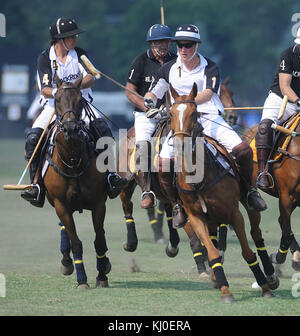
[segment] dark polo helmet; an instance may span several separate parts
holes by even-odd
[[[59,39],[76,35],[84,32],[83,30],[79,29],[76,23],[73,19],[67,18],[59,18],[58,20],[49,27],[51,39]]]

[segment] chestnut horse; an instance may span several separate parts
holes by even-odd
[[[229,76],[220,84],[220,98],[223,106],[227,109],[224,114],[224,117],[230,126],[235,126],[238,118],[237,110],[231,110],[228,108],[235,107],[235,104],[233,98],[233,93],[228,86],[230,80]],[[149,222],[154,232],[154,238],[156,242],[163,242],[163,234],[162,230],[164,214],[164,210],[163,203],[159,202],[156,215],[154,209],[155,208],[147,209],[148,219],[149,217]],[[224,224],[219,227],[219,231],[218,248],[224,253],[226,249],[227,231],[227,226],[228,225]]]
[[[73,84],[61,82],[55,73],[55,79],[58,88],[55,98],[56,119],[52,131],[54,132],[50,146],[54,149],[52,155],[46,153],[46,158],[49,163],[48,169],[44,177],[44,183],[47,191],[46,195],[50,204],[55,207],[56,213],[60,220],[61,232],[61,252],[63,256],[61,263],[61,269],[64,275],[71,275],[74,269],[70,251],[72,250],[77,276],[78,289],[84,289],[89,288],[82,258],[83,252],[82,243],[77,234],[73,214],[76,210],[82,213],[82,209],[91,210],[95,236],[94,244],[96,253],[98,275],[96,281],[96,286],[108,287],[108,280],[106,275],[111,269],[110,261],[106,256],[107,248],[104,227],[104,221],[106,209],[107,190],[107,182],[106,173],[100,173],[96,167],[96,152],[91,148],[84,122],[81,118],[82,112],[82,98],[80,87],[82,76]]]
[[[224,172],[220,171],[220,166],[216,163],[214,155],[210,151],[205,144],[205,140],[202,139],[204,159],[202,163],[203,174],[203,180],[198,183],[188,183],[187,181],[191,174],[187,168],[184,154],[178,157],[175,152],[175,162],[179,163],[181,167],[177,172],[176,177],[179,195],[183,203],[192,229],[202,241],[207,249],[209,262],[218,286],[221,291],[221,297],[222,301],[229,302],[235,301],[229,290],[229,286],[223,268],[219,252],[210,238],[210,232],[215,231],[217,226],[223,223],[232,225],[239,240],[242,250],[242,255],[252,272],[257,282],[262,289],[262,297],[273,297],[273,294],[269,286],[267,278],[271,278],[272,282],[274,279],[274,269],[268,257],[259,226],[259,222],[251,222],[251,235],[259,251],[263,251],[265,255],[259,254],[267,277],[263,273],[258,262],[255,254],[249,246],[245,230],[245,225],[243,217],[239,209],[239,202],[241,201],[248,212],[253,212],[253,210],[248,209],[245,200],[245,195],[241,192],[238,177]],[[192,90],[188,96],[179,96],[170,84],[170,88],[174,101],[171,110],[171,123],[175,145],[176,149],[178,143],[182,146],[186,137],[195,140],[203,138],[201,127],[197,120],[198,114],[194,98],[197,94],[197,87],[194,83]],[[196,154],[197,148],[193,147],[192,154],[193,162],[196,162]],[[232,171],[236,171],[235,166]],[[200,168],[198,164],[197,169]]]
[[[274,264],[283,264],[286,260],[287,254],[290,248],[292,255],[292,266],[296,271],[300,271],[300,248],[291,229],[291,216],[296,207],[300,207],[300,180],[299,176],[300,166],[300,140],[299,136],[292,137],[288,146],[283,152],[279,149],[278,144],[282,143],[288,137],[280,132],[275,138],[278,139],[274,144],[273,149],[273,153],[282,154],[282,158],[273,162],[274,163],[269,162],[269,166],[274,182],[274,187],[263,191],[268,193],[270,195],[279,199],[279,209],[280,215],[278,219],[281,230],[281,237],[280,246],[277,252],[271,254],[271,259]],[[256,126],[245,132],[243,136],[244,140],[250,143],[255,136],[256,135],[258,126]],[[257,162],[254,162],[253,178],[255,182],[257,178]],[[299,122],[294,131],[299,135],[300,129],[300,125]],[[288,124],[289,122],[295,115],[285,122]]]

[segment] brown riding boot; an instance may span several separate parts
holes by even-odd
[[[151,143],[147,141],[138,141],[136,144],[136,151],[135,156],[136,166],[138,170],[137,181],[142,190],[141,203],[141,208],[148,209],[154,207],[155,199],[155,194],[150,190],[151,186],[151,155],[150,156],[151,150]]]
[[[253,161],[253,154],[251,148],[247,142],[243,141],[242,143],[234,147],[232,151],[232,155],[234,156],[237,164],[241,179],[241,183],[242,191],[246,193],[247,201],[248,206],[253,209],[257,211],[263,211],[267,209],[267,206],[265,202],[261,197],[257,190],[253,187],[252,183]]]
[[[258,168],[257,177],[257,181],[256,183],[257,187],[263,190],[268,189],[273,187],[272,183],[270,180],[272,179],[271,175],[267,172],[267,163],[271,150],[267,148],[258,148],[257,150]]]
[[[173,207],[172,216],[173,217],[172,221],[172,225],[174,229],[178,229],[184,227],[187,221],[187,216],[185,212],[181,201],[178,195],[177,189],[174,183],[174,164],[173,160],[159,157],[159,180],[164,193],[165,192]]]
[[[142,191],[141,202],[141,207],[144,209],[154,208],[155,195],[150,189],[150,185],[149,180],[150,178],[149,173],[139,171],[137,175],[137,182],[140,187],[141,187]]]
[[[260,123],[258,129],[255,139],[257,152],[258,166],[257,180],[256,184],[260,189],[265,190],[273,187],[273,180],[272,176],[268,172],[268,167],[267,162],[272,149],[273,139],[273,131],[271,126],[274,122],[270,119],[263,119]]]

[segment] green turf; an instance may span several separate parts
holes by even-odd
[[[87,211],[75,215],[79,236],[83,243],[84,251],[84,262],[91,289],[87,291],[76,291],[76,274],[66,277],[60,274],[59,227],[54,209],[47,202],[43,209],[35,208],[20,198],[18,191],[4,191],[0,190],[0,273],[4,274],[6,279],[6,297],[0,297],[0,316],[19,315],[86,315],[141,316],[145,315],[160,316],[170,315],[183,316],[199,315],[256,316],[269,316],[300,315],[300,298],[292,297],[292,277],[295,272],[290,265],[291,258],[289,254],[284,274],[279,287],[275,292],[276,298],[269,300],[261,298],[259,290],[250,288],[255,279],[241,256],[241,250],[236,238],[228,234],[228,246],[224,267],[232,292],[236,300],[235,304],[225,304],[220,302],[220,294],[218,290],[211,288],[209,281],[199,280],[187,238],[183,230],[180,230],[181,241],[179,255],[175,258],[168,258],[165,253],[165,247],[154,243],[153,235],[144,210],[139,208],[139,191],[134,194],[135,212],[139,242],[138,250],[133,253],[124,252],[122,246],[126,236],[124,219],[119,199],[108,200],[105,227],[109,250],[107,254],[112,264],[112,270],[109,276],[110,288],[95,288],[96,261],[93,243],[94,237],[90,215]],[[19,140],[13,141],[0,140],[0,184],[16,184],[25,168],[23,149],[23,142]],[[278,207],[276,200],[264,194],[270,208],[264,213],[261,227],[269,253],[275,251],[278,247],[280,236],[280,229],[277,221]],[[293,216],[293,231],[299,240],[300,228],[296,219],[299,214],[298,209]],[[141,270],[137,273],[131,273],[129,265],[131,258],[135,259]],[[246,220],[247,233],[249,237],[249,224]],[[27,174],[23,182],[28,182]],[[250,239],[251,247],[255,246]],[[167,236],[166,225],[164,231]]]

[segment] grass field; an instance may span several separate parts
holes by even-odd
[[[276,297],[270,300],[261,298],[259,290],[250,288],[254,280],[251,272],[241,256],[241,251],[237,238],[228,235],[228,245],[224,267],[230,286],[236,302],[230,305],[221,303],[219,291],[212,288],[208,280],[199,280],[188,241],[183,230],[180,230],[181,243],[178,256],[172,259],[167,257],[164,250],[165,246],[156,244],[144,210],[139,208],[139,191],[134,194],[135,216],[139,238],[139,245],[137,251],[133,253],[124,252],[122,246],[126,236],[124,219],[119,198],[107,201],[106,234],[109,250],[107,254],[112,264],[112,270],[109,276],[109,288],[95,288],[96,261],[93,243],[94,237],[90,214],[86,211],[75,215],[79,236],[83,243],[84,253],[84,261],[91,289],[87,291],[76,291],[76,274],[66,277],[60,274],[59,227],[54,209],[47,202],[43,209],[34,208],[20,197],[19,192],[13,191],[3,191],[2,184],[17,184],[25,166],[23,158],[23,141],[0,140],[0,181],[1,185],[0,198],[0,273],[4,274],[6,281],[6,297],[0,297],[0,316],[69,316],[73,315],[122,316],[191,316],[195,315],[204,316],[213,315],[224,316],[269,316],[300,315],[300,299],[292,296],[292,287],[296,284],[291,279],[295,272],[291,267],[291,258],[289,254],[280,286],[275,292]],[[262,229],[268,251],[273,253],[278,247],[280,236],[277,201],[264,194],[269,206],[268,210],[262,214]],[[300,237],[300,227],[297,222],[298,210],[293,215],[295,237]],[[135,259],[142,272],[132,273],[129,266],[131,258]],[[247,230],[249,235],[249,224],[246,219]],[[250,244],[254,249],[254,243],[250,239]],[[167,234],[165,225],[163,231]]]

